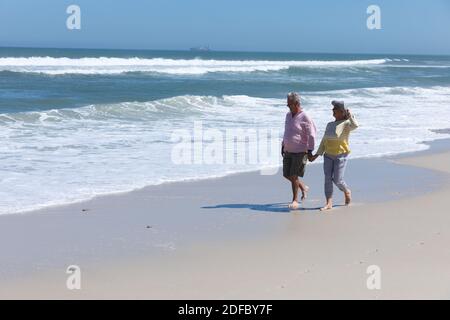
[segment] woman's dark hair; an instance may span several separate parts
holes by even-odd
[[[348,111],[349,110],[345,107],[345,103],[342,101],[338,101],[334,100],[330,103],[333,105],[334,109],[341,110],[343,112],[344,116],[344,117],[347,121],[350,117]]]

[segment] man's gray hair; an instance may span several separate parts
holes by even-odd
[[[295,92],[290,92],[287,96],[288,100],[295,103],[296,104],[298,103],[299,104],[301,103],[301,99],[299,94]]]

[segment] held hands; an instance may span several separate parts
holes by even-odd
[[[308,154],[308,159],[310,162],[314,162],[319,156],[318,154],[312,155],[313,154]]]

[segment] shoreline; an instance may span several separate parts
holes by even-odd
[[[17,215],[38,214],[44,211],[60,208],[62,211],[66,207],[90,202],[100,198],[126,195],[131,193],[144,191],[147,189],[160,186],[178,184],[198,182],[214,180],[246,174],[258,174],[263,168],[259,169],[252,169],[212,176],[191,178],[169,181],[164,181],[159,183],[146,185],[141,187],[137,187],[129,190],[101,193],[87,198],[64,203],[58,203],[39,206],[35,208],[16,211],[12,212],[8,212],[0,214],[0,217],[8,215]],[[399,153],[392,153],[376,156],[366,156],[355,158],[349,158],[353,161],[370,160],[395,160],[422,154],[431,151],[432,153],[436,153],[440,150],[445,150],[446,140],[450,140],[450,138],[445,137],[429,141],[424,141],[420,144],[427,146],[427,149],[423,150],[403,152]],[[449,129],[431,130],[436,133],[446,134],[450,134],[450,128]],[[309,166],[317,166],[323,163],[319,161],[314,163],[308,163]],[[281,167],[279,165],[277,174],[279,174]],[[270,169],[277,168],[271,166]],[[444,144],[440,142],[444,140]]]
[[[238,174],[221,178],[147,188],[124,195],[110,196],[89,201],[88,211],[82,211],[86,203],[44,210],[39,214],[9,215],[0,216],[0,246],[3,254],[0,258],[0,282],[5,290],[0,289],[0,297],[59,297],[70,298],[71,294],[55,287],[47,293],[35,292],[36,287],[42,286],[43,279],[54,284],[65,279],[67,266],[74,264],[101,278],[103,273],[116,272],[123,275],[125,287],[139,284],[131,280],[128,268],[148,268],[152,274],[139,270],[151,281],[157,282],[161,287],[160,291],[139,292],[138,298],[182,297],[189,298],[199,295],[178,295],[156,279],[169,270],[163,271],[169,266],[172,273],[165,276],[178,278],[176,266],[182,262],[190,266],[190,271],[194,274],[205,268],[191,261],[193,254],[199,262],[210,263],[209,257],[222,253],[230,257],[246,248],[250,258],[253,250],[259,251],[257,259],[267,247],[271,255],[286,254],[281,243],[300,244],[298,228],[312,241],[317,234],[323,234],[323,227],[333,234],[332,228],[342,228],[349,222],[345,215],[359,212],[351,219],[357,219],[360,214],[369,218],[365,212],[378,212],[374,207],[387,208],[448,192],[450,183],[448,174],[420,167],[430,163],[429,168],[438,169],[434,163],[440,163],[446,170],[445,161],[450,149],[450,140],[442,140],[431,144],[431,149],[415,153],[410,157],[371,160],[367,159],[355,159],[351,161],[347,177],[354,192],[355,202],[353,206],[346,208],[337,207],[331,215],[319,213],[318,209],[323,201],[321,182],[323,177],[319,165],[309,167],[305,178],[313,190],[303,209],[291,212],[286,208],[291,190],[280,175],[264,176],[253,173]],[[109,295],[101,291],[83,292],[80,297],[99,297],[105,294],[109,297],[118,297],[117,293]],[[383,213],[385,219],[395,219],[396,225],[382,227],[391,230],[407,222]],[[352,232],[365,232],[358,225],[350,222]],[[352,246],[347,237],[338,241],[340,246]],[[311,246],[327,246],[321,240],[315,239]],[[222,256],[223,267],[217,266],[223,273],[227,263]],[[89,278],[100,289],[102,282]],[[135,297],[129,292],[118,296],[125,297]],[[241,256],[244,266],[248,259]],[[221,297],[218,292],[212,297]],[[234,256],[233,261],[240,261]]]

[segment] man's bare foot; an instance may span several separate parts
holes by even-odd
[[[308,193],[310,188],[307,186],[306,185],[302,191],[302,195],[301,200],[305,200],[307,197],[307,193]]]
[[[297,201],[293,201],[290,205],[289,203],[289,209],[294,209],[294,210],[298,209],[299,205]]]
[[[350,205],[352,199],[351,194],[351,190],[348,190],[348,191],[344,193],[345,197],[345,205]]]

